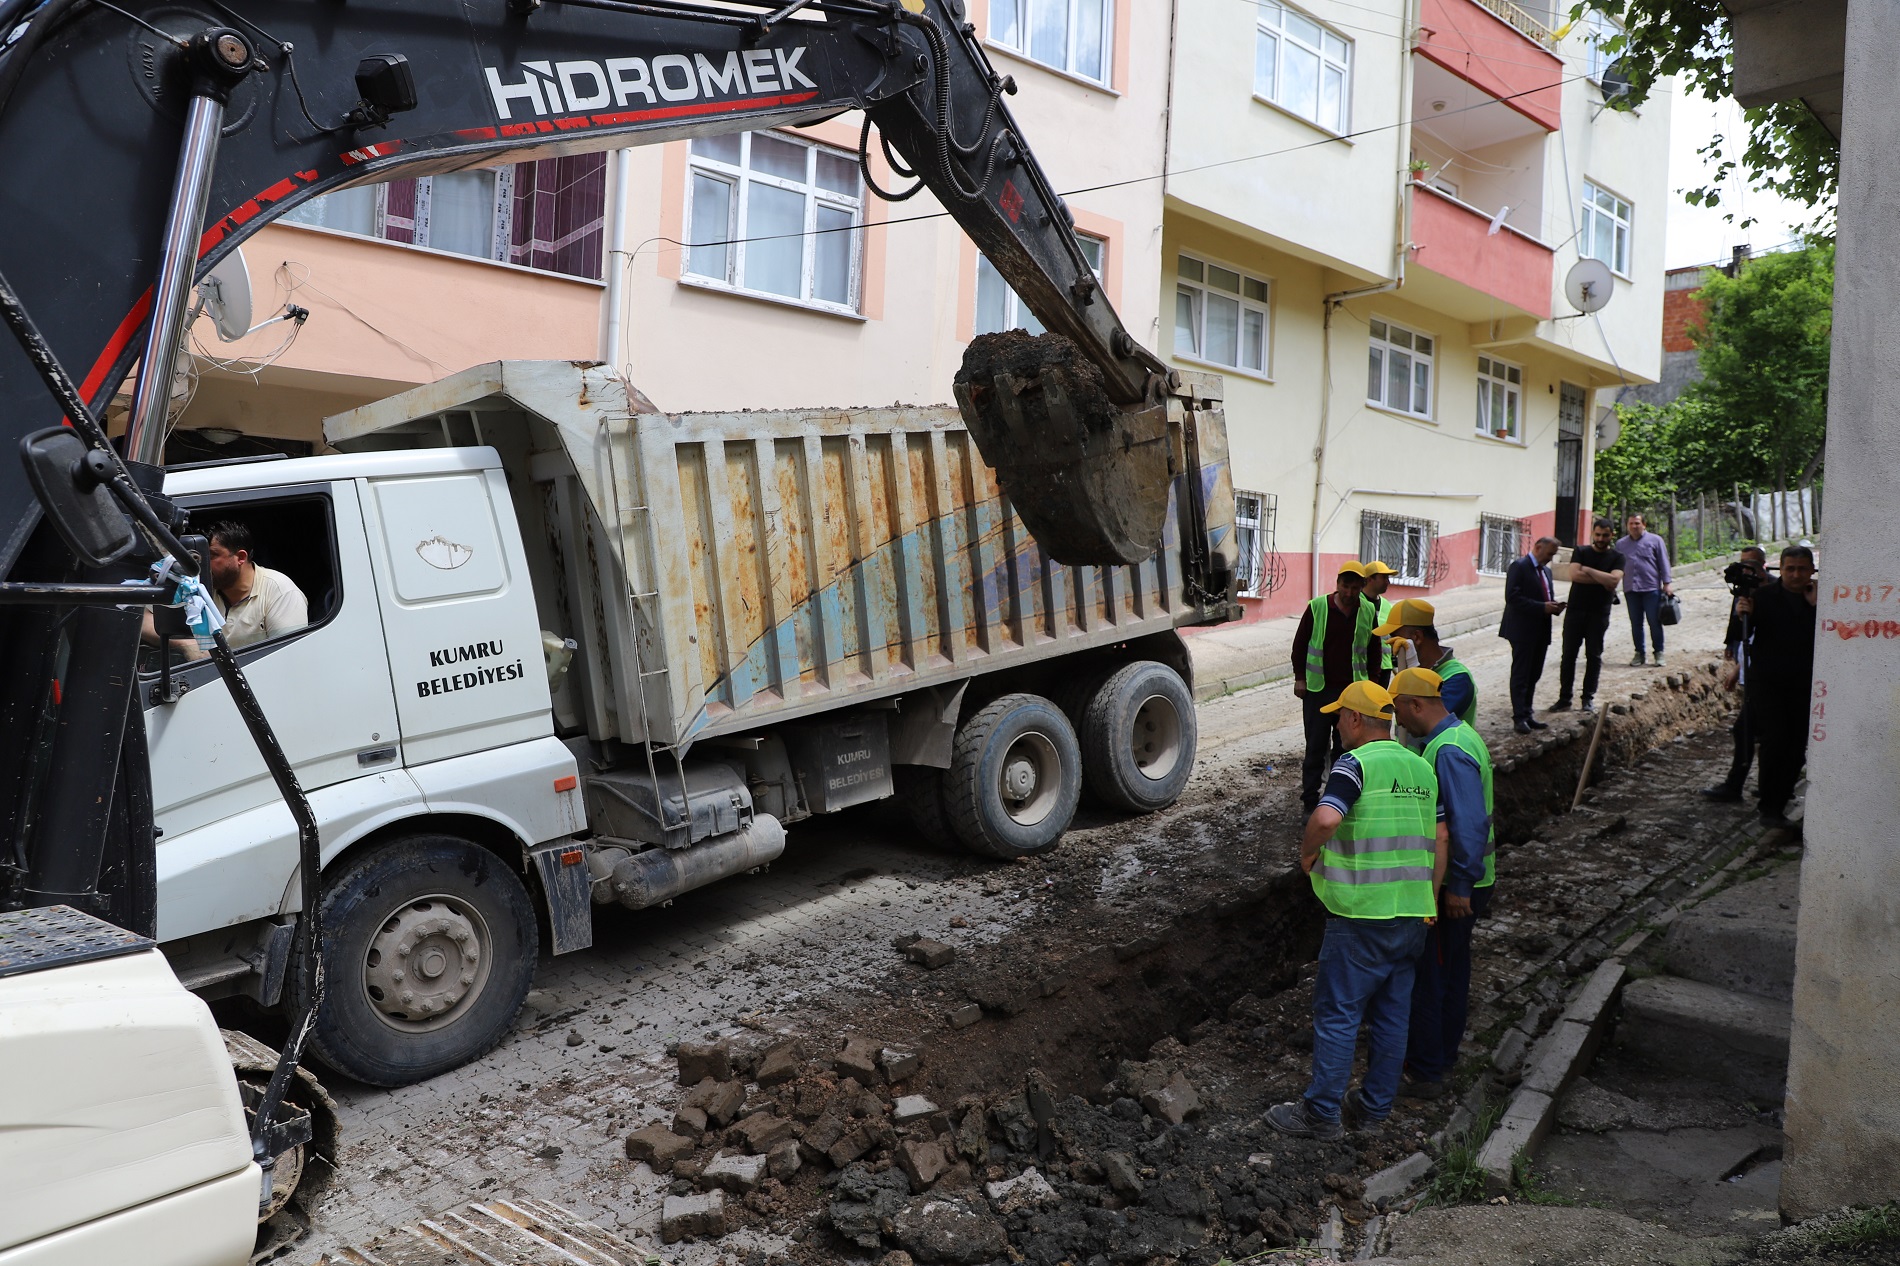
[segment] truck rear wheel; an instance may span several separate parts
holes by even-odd
[[[520,879],[502,859],[473,843],[454,836],[431,834],[400,838],[355,859],[326,881],[323,903],[323,961],[325,988],[309,1040],[319,1058],[341,1073],[375,1086],[403,1086],[453,1069],[491,1050],[507,1032],[533,980],[539,949],[534,907]],[[303,975],[293,963],[291,980],[300,983]]]
[[[1090,792],[1105,803],[1131,812],[1148,813],[1167,807],[1181,795],[1193,770],[1197,737],[1196,716],[1190,691],[1177,673],[1157,661],[1139,661],[1119,668],[1102,683],[1088,704],[1080,728],[1083,770]]]
[[[998,698],[965,720],[957,731],[951,765],[941,778],[945,808],[955,837],[970,851],[1002,859],[1041,853],[1054,845],[1069,827],[1080,796],[1080,753],[1073,727],[1054,702],[1033,694],[1011,694]]]

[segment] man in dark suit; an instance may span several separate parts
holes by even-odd
[[[1516,732],[1522,735],[1548,726],[1533,717],[1533,696],[1552,638],[1552,617],[1564,610],[1566,604],[1555,599],[1554,583],[1548,565],[1560,546],[1555,537],[1539,537],[1528,554],[1513,562],[1507,572],[1505,591],[1506,606],[1498,634],[1512,644],[1510,691]]]

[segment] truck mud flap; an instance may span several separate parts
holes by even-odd
[[[534,848],[529,855],[546,900],[552,953],[557,955],[592,947],[592,881],[585,859],[585,847],[577,841],[565,840]]]

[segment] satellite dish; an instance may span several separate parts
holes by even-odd
[[[1581,313],[1593,313],[1603,308],[1613,295],[1613,276],[1609,267],[1600,260],[1590,257],[1578,259],[1567,274],[1564,288],[1567,301]]]
[[[247,265],[240,250],[235,249],[215,266],[198,285],[197,289],[205,312],[212,320],[222,341],[235,342],[250,332],[253,311],[251,286]]]
[[[1606,67],[1599,82],[1605,105],[1616,110],[1626,108],[1631,92],[1631,84],[1628,72],[1627,58],[1617,58]]]
[[[1614,406],[1605,406],[1599,409],[1595,429],[1595,450],[1599,452],[1606,450],[1615,444],[1620,436],[1620,417]]]

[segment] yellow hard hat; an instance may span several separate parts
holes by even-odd
[[[1350,709],[1364,715],[1380,719],[1390,719],[1393,702],[1392,696],[1382,687],[1368,680],[1358,680],[1347,685],[1337,700],[1320,708],[1322,713],[1335,713],[1343,709]]]
[[[1379,559],[1361,561],[1361,565],[1365,575],[1369,578],[1376,575],[1383,575],[1390,576],[1398,574],[1396,570]]]
[[[1399,696],[1440,697],[1442,679],[1439,674],[1425,668],[1408,668],[1396,673],[1391,682],[1389,693],[1395,697]]]
[[[1435,608],[1430,602],[1420,599],[1404,599],[1394,604],[1386,622],[1374,630],[1375,634],[1382,637],[1389,636],[1401,628],[1412,627],[1432,627],[1435,622]]]
[[[1348,560],[1341,563],[1337,570],[1337,574],[1350,574],[1364,578],[1368,575],[1365,564],[1356,560]]]

